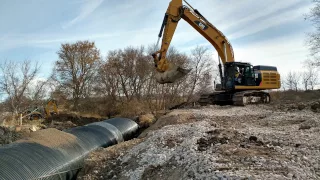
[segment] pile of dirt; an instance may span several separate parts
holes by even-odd
[[[304,102],[300,102],[296,103],[296,102],[279,103],[274,106],[273,105],[274,109],[278,109],[282,111],[295,111],[300,110],[298,111],[306,110],[310,110],[314,112],[320,112],[320,101],[318,100],[316,101],[312,100],[314,101]]]
[[[122,163],[116,159],[133,146],[143,141],[143,139],[134,139],[129,141],[128,141],[109,147],[105,149],[101,148],[95,151],[95,153],[91,153],[87,159],[85,161],[86,166],[81,171],[78,178],[76,178],[80,180],[95,179],[117,179],[118,175],[122,172],[121,164]],[[103,167],[103,169],[100,168]]]
[[[41,145],[49,147],[57,148],[65,146],[71,146],[75,143],[77,139],[74,135],[55,129],[51,128],[47,129],[46,129],[30,133],[30,136],[20,140],[16,141],[16,143],[25,142],[41,144]]]
[[[139,137],[145,137],[148,133],[161,128],[168,125],[181,124],[195,122],[196,118],[191,114],[185,112],[185,110],[178,110],[174,111],[165,115],[158,120],[150,127],[143,132],[141,134]]]
[[[62,131],[68,129],[75,127],[76,127],[78,126],[70,121],[65,121],[67,122],[61,121],[63,122],[59,121],[61,122],[57,121],[51,121],[51,122],[48,126],[48,128],[54,128]]]
[[[55,128],[61,130],[63,130],[79,126],[84,126],[84,125],[105,120],[104,118],[89,117],[85,117],[80,115],[69,113],[61,113],[45,120],[44,124],[49,128]]]
[[[118,153],[113,153],[106,149],[95,152],[91,155],[96,166],[87,171],[83,179],[161,179],[320,179],[320,144],[320,119],[319,114],[308,109],[289,111],[263,105],[254,105],[245,107],[219,106],[213,106],[196,109],[188,109],[176,110],[159,119],[155,124],[148,128],[147,132],[141,135],[138,143],[130,143],[125,148],[121,148],[121,144],[113,147],[113,151]],[[104,158],[111,155],[113,158]]]

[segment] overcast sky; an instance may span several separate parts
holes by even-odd
[[[162,22],[163,17],[170,0],[57,0],[53,1],[45,0],[1,0],[0,13],[0,60],[22,61],[27,58],[41,63],[42,67],[41,76],[48,76],[55,60],[58,58],[56,53],[59,49],[61,43],[72,42],[79,40],[93,40],[104,56],[110,50],[132,46],[148,45],[156,42],[158,33]],[[286,73],[291,70],[301,70],[301,62],[308,57],[308,51],[304,43],[306,33],[313,30],[311,24],[304,20],[304,16],[312,6],[311,0],[190,0],[190,4],[201,12],[207,19],[227,36],[234,48],[236,61],[250,62],[255,65],[259,64],[277,66],[281,73]],[[215,51],[200,34],[182,20],[179,25],[171,44],[183,52],[188,52],[197,45],[204,45]]]

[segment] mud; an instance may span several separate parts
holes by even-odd
[[[44,125],[49,128],[55,128],[60,130],[64,130],[79,126],[83,126],[94,122],[98,122],[106,119],[101,118],[91,117],[86,117],[75,114],[60,113],[60,114],[54,116],[45,120]]]

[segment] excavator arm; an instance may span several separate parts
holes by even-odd
[[[174,82],[178,79],[186,75],[190,71],[177,66],[173,64],[166,59],[166,55],[175,31],[180,20],[183,19],[189,24],[212,44],[215,48],[223,64],[227,62],[234,62],[234,56],[232,47],[228,40],[221,31],[220,31],[207,20],[202,16],[198,10],[193,9],[188,3],[189,7],[182,4],[182,0],[172,0],[169,5],[165,15],[161,29],[159,35],[160,39],[164,28],[162,42],[160,50],[152,54],[157,72],[156,80],[161,84]]]
[[[51,99],[47,102],[47,103],[44,109],[45,109],[45,114],[46,118],[47,118],[51,117],[51,113],[58,114],[58,110],[57,103],[55,100]]]

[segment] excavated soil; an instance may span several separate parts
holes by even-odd
[[[86,117],[75,114],[61,113],[45,120],[44,125],[49,128],[55,128],[60,130],[64,130],[79,126],[83,126],[94,122],[98,122],[106,119],[101,118],[91,117]]]
[[[307,105],[303,108],[290,108],[260,105],[251,105],[246,107],[218,106],[213,106],[196,109],[181,109],[175,110],[164,116],[144,132],[136,139],[108,148],[97,151],[91,154],[86,161],[86,165],[79,179],[121,179],[125,180],[148,179],[228,179],[320,179],[320,115],[312,105]]]
[[[30,133],[30,136],[20,140],[16,141],[16,143],[23,142],[27,142],[40,144],[44,146],[55,148],[57,148],[65,146],[72,146],[77,140],[76,136],[56,129],[50,128],[48,129],[46,129]]]

